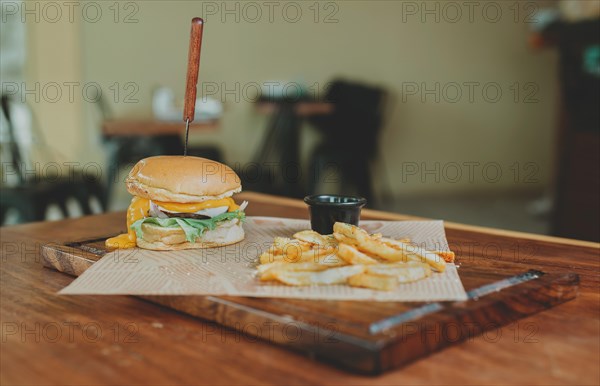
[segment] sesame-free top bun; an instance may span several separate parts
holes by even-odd
[[[140,160],[130,172],[126,180],[127,190],[133,195],[157,201],[188,203],[192,203],[228,197],[241,191],[240,177],[228,166],[218,162],[203,158],[188,156],[156,156]]]

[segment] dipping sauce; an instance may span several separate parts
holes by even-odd
[[[352,196],[348,196],[325,194],[306,196],[303,201],[308,204],[312,230],[324,235],[333,233],[333,226],[335,222],[342,222],[355,225],[358,225],[361,209],[367,202],[365,198]]]

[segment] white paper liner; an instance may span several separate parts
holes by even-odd
[[[256,276],[257,257],[270,246],[275,236],[290,237],[299,230],[310,229],[309,221],[303,220],[263,217],[248,217],[244,225],[246,239],[238,244],[219,248],[161,252],[138,249],[118,250],[107,254],[58,294],[77,295],[218,295],[261,297],[294,298],[324,300],[415,301],[440,301],[463,300],[467,297],[454,264],[448,264],[444,273],[433,273],[431,277],[414,283],[402,284],[393,291],[382,291],[339,285],[296,287],[260,281]],[[370,233],[381,233],[385,236],[394,238],[407,237],[417,244],[429,250],[449,251],[442,221],[363,221],[359,224]]]

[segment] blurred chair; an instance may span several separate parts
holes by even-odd
[[[547,26],[543,33],[543,37],[548,45],[554,44],[558,48],[560,61],[560,68],[559,72],[561,91],[560,119],[557,140],[557,173],[555,187],[555,205],[552,224],[552,235],[600,242],[600,174],[597,169],[600,162],[600,78],[600,19],[596,18],[574,22],[557,21]]]
[[[307,195],[300,161],[300,148],[301,128],[304,120],[312,117],[330,114],[335,106],[329,103],[305,94],[296,97],[285,97],[269,95],[262,95],[257,102],[257,111],[271,116],[263,142],[259,147],[253,160],[253,165],[257,167],[256,173],[237,170],[246,189],[267,193],[299,198]]]
[[[374,198],[371,177],[371,163],[377,154],[378,138],[383,121],[383,112],[388,93],[383,89],[341,80],[336,80],[331,83],[326,95],[326,100],[335,106],[332,114],[311,117],[310,121],[323,135],[323,141],[317,145],[312,154],[310,167],[309,190],[311,194],[328,192],[317,192],[319,179],[325,172],[328,167],[333,166],[340,176],[344,191],[351,189],[368,200],[372,202]]]
[[[299,143],[301,118],[295,112],[296,101],[279,100],[272,102],[276,106],[271,117],[264,141],[258,150],[253,163],[259,167],[258,178],[254,181],[248,178],[244,173],[240,173],[243,185],[248,189],[271,194],[276,194],[291,197],[300,197],[304,195],[303,188],[300,183],[300,178],[284,176],[284,170],[289,169],[293,170],[299,168]],[[265,166],[277,166],[272,173]]]
[[[96,198],[104,211],[106,204],[104,200],[105,194],[105,189],[98,176],[90,175],[74,170],[67,176],[61,175],[61,171],[55,175],[31,175],[33,161],[28,157],[31,150],[23,145],[23,139],[28,139],[28,143],[34,143],[32,125],[18,125],[13,118],[12,113],[17,106],[23,111],[24,107],[31,116],[31,112],[26,105],[15,105],[6,94],[0,97],[4,125],[6,129],[4,134],[8,146],[3,147],[2,153],[9,152],[8,158],[3,153],[2,171],[2,184],[0,198],[0,224],[5,223],[7,214],[11,208],[18,212],[20,221],[25,222],[45,220],[46,212],[50,206],[57,205],[65,218],[69,216],[67,208],[67,201],[72,200],[76,201],[84,215],[92,214],[90,199]],[[15,182],[9,183],[7,174],[8,170],[15,178]]]

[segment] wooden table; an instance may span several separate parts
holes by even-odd
[[[461,264],[477,264],[485,259],[501,259],[523,264],[524,269],[542,269],[547,272],[575,271],[581,278],[579,298],[440,352],[406,367],[374,378],[348,373],[275,346],[132,297],[124,296],[96,296],[64,297],[55,295],[57,291],[72,281],[71,277],[43,267],[38,248],[45,243],[90,238],[123,229],[124,213],[114,213],[57,222],[37,223],[0,229],[2,252],[0,284],[0,314],[2,331],[0,384],[124,384],[141,383],[164,384],[424,384],[600,384],[600,295],[599,244],[448,223],[446,227],[447,237]],[[250,201],[247,214],[304,218],[308,215],[302,201],[244,192],[237,197]],[[362,214],[364,219],[415,219],[409,216],[366,210]]]
[[[148,119],[117,119],[104,121],[102,127],[103,136],[110,137],[145,136],[176,135],[182,135],[185,131],[185,122],[180,122],[164,121]],[[199,121],[190,123],[190,132],[209,131],[214,131],[218,128],[219,120],[210,120],[208,121]]]
[[[306,117],[311,117],[317,115],[325,115],[330,114],[334,111],[335,105],[329,102],[315,101],[299,101],[294,103],[294,111],[297,116],[305,118]],[[278,103],[267,101],[258,101],[256,107],[257,111],[262,114],[272,114],[276,112],[278,108]]]

